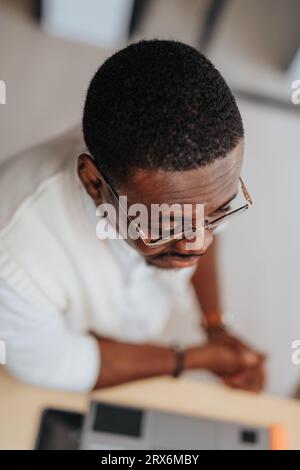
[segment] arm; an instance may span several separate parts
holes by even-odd
[[[178,365],[178,357],[174,349],[150,344],[139,344],[127,343],[104,338],[98,338],[98,342],[101,359],[101,366],[100,373],[95,388],[102,388],[119,384],[139,379],[163,375],[173,375]],[[184,353],[183,359],[182,370],[205,369],[209,370],[217,375],[231,374],[235,374],[243,370],[249,358],[242,355],[237,356],[233,350],[227,346],[216,346],[214,343],[201,346],[188,348]],[[251,364],[252,358],[249,359]]]
[[[56,310],[50,311],[44,311],[35,307],[25,300],[4,281],[0,280],[0,339],[5,342],[7,354],[7,369],[20,380],[39,386],[81,392],[89,391],[94,385],[98,377],[100,362],[97,340],[91,335],[74,332],[68,326],[62,314]]]
[[[195,291],[204,316],[203,323],[209,327],[219,326],[222,322],[222,313],[218,275],[217,268],[217,261],[218,237],[215,237],[214,242],[208,251],[200,260],[192,280]]]
[[[264,370],[265,355],[260,353],[228,332],[222,322],[222,312],[217,265],[218,237],[216,236],[213,244],[206,254],[201,259],[192,280],[197,297],[202,309],[203,317],[202,323],[205,328],[209,342],[221,347],[225,344],[230,347],[235,351],[237,356],[243,354],[248,356],[250,365],[237,374],[222,375],[224,383],[232,387],[245,389],[253,391],[261,391],[264,386],[265,380],[265,368]]]
[[[73,332],[65,323],[63,315],[56,311],[42,312],[31,305],[23,299],[6,284],[0,281],[0,339],[5,341],[7,349],[7,367],[10,372],[26,382],[45,387],[74,391],[88,391],[94,387],[105,387],[137,379],[162,375],[173,375],[177,367],[177,354],[173,349],[149,344],[132,344],[106,339],[100,339],[88,334]],[[241,378],[238,374],[242,372],[250,359],[236,354],[230,345],[217,345],[213,343],[209,343],[202,346],[191,348],[185,351],[184,355],[183,370],[196,369],[207,369],[220,376],[235,374],[235,386],[240,387]]]
[[[103,338],[98,338],[98,345],[101,358],[101,368],[95,388],[100,388],[115,385],[133,380],[162,375],[172,375],[176,368],[176,352],[170,348],[147,344],[137,344],[129,343]]]
[[[42,311],[34,307],[22,298],[8,286],[5,282],[0,280],[0,339],[5,341],[7,350],[7,369],[22,381],[49,388],[56,388],[72,391],[88,391],[96,386],[96,388],[114,385],[132,380],[162,375],[173,375],[177,367],[178,355],[173,349],[149,344],[133,344],[102,338],[98,338],[90,334],[73,332],[67,325],[62,314],[57,311]],[[209,369],[216,373],[230,372],[237,373],[241,370],[241,363],[228,347],[217,348],[212,345],[205,345],[200,347],[192,348],[186,351],[184,357],[183,369]],[[224,358],[220,362],[220,354]]]

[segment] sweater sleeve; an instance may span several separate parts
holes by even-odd
[[[100,354],[97,342],[93,336],[74,332],[68,327],[62,314],[58,311],[46,312],[40,312],[21,297],[5,282],[0,280],[0,340],[4,341],[6,346],[6,360],[8,370],[19,379],[38,386],[81,392],[88,391],[93,388],[98,378],[100,367]]]

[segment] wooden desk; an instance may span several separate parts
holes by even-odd
[[[196,416],[202,416],[240,422],[251,425],[267,425],[279,422],[286,425],[289,433],[290,449],[300,449],[300,402],[293,400],[264,395],[258,396],[245,392],[231,390],[220,385],[204,383],[185,379],[160,378],[145,380],[87,394],[68,393],[38,388],[18,382],[1,369],[0,374],[0,449],[33,449],[42,410],[46,407],[53,407],[80,411],[84,412],[87,408],[91,396],[102,400],[137,406],[150,407],[163,410],[181,412]]]

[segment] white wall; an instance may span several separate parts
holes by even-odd
[[[9,3],[0,1],[0,79],[6,82],[6,105],[0,105],[0,126],[1,132],[0,161],[10,155],[60,132],[79,122],[86,92],[89,81],[101,63],[112,53],[113,49],[94,47],[61,39],[43,33],[38,26],[21,13],[10,8]]]
[[[94,45],[109,46],[115,45],[122,41],[126,40],[129,22],[133,1],[128,0],[43,0],[43,24],[45,29],[49,32],[65,38],[86,42]]]
[[[289,113],[245,102],[240,102],[246,130],[246,155],[243,174],[255,204],[249,211],[232,221],[222,236],[222,275],[227,309],[235,314],[234,328],[252,342],[269,354],[269,390],[275,393],[286,394],[292,390],[296,382],[300,381],[300,366],[291,365],[291,342],[295,339],[300,339],[300,159],[299,145],[300,131],[300,114]]]

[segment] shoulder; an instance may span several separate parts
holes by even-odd
[[[0,230],[8,224],[21,205],[38,192],[41,186],[62,173],[67,166],[70,159],[76,159],[76,152],[85,147],[79,126],[59,136],[35,146],[9,158],[0,165],[0,199],[2,202],[0,206]]]

